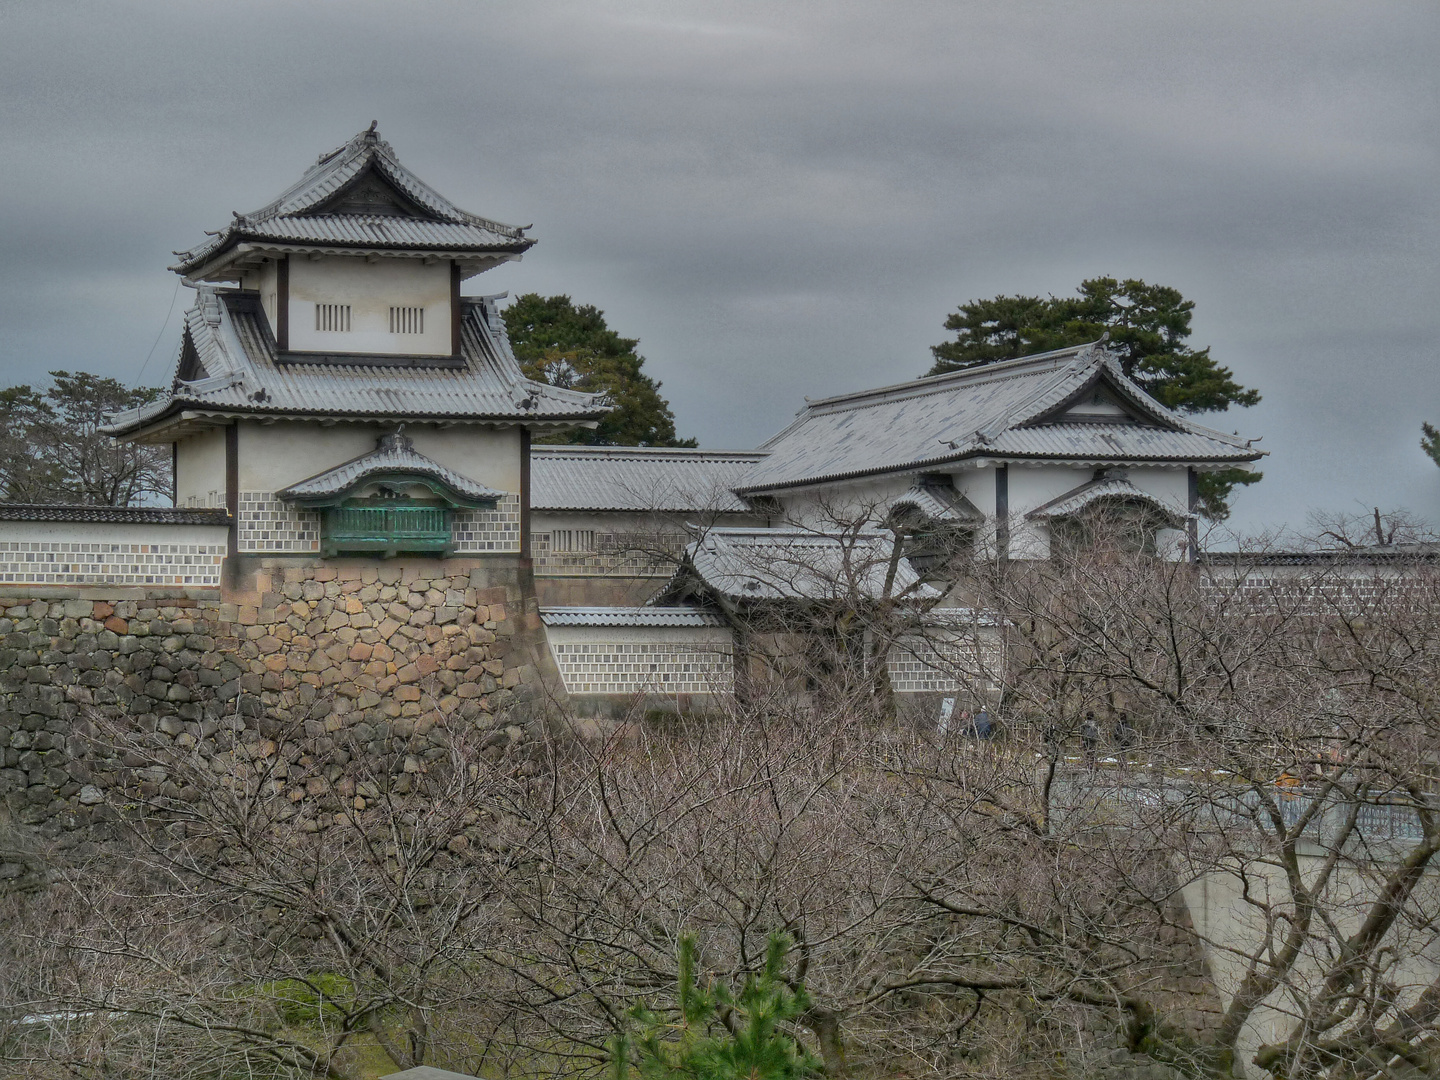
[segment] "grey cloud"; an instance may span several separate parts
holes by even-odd
[[[922,373],[946,313],[962,300],[1002,292],[1069,292],[1083,275],[1106,273],[1171,283],[1197,301],[1195,339],[1266,395],[1263,405],[1212,422],[1265,436],[1267,480],[1238,503],[1241,523],[1299,522],[1314,505],[1403,504],[1436,518],[1440,475],[1416,447],[1420,419],[1440,416],[1434,368],[1440,145],[1435,129],[1439,16],[1427,5],[1378,9],[1369,4],[693,3],[359,3],[0,5],[0,132],[7,158],[0,212],[0,365],[11,382],[67,365],[134,379],[172,299],[169,253],[275,194],[323,151],[376,118],[405,161],[461,205],[516,223],[534,222],[541,243],[523,262],[473,281],[476,291],[562,291],[604,307],[620,332],[636,336],[674,404],[681,429],[708,445],[751,446],[784,424],[803,398]],[[179,332],[173,317],[146,378],[162,372]]]

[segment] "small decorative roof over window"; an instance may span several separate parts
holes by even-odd
[[[1111,469],[1029,512],[1028,518],[1042,521],[1073,517],[1100,505],[1125,505],[1140,508],[1156,516],[1172,527],[1181,528],[1187,515],[1153,495],[1135,486],[1127,477],[1124,470]]]
[[[807,601],[873,601],[886,598],[886,581],[892,566],[893,536],[880,531],[834,536],[802,529],[714,528],[687,548],[676,574],[652,602],[658,604],[683,602],[690,597],[708,595],[728,601],[802,600]],[[933,602],[941,594],[923,582],[903,557],[895,562],[888,598]]]
[[[984,516],[965,496],[955,489],[948,477],[943,480],[923,478],[892,503],[890,510],[891,520],[901,523],[909,523],[912,518],[924,524],[945,524],[974,527],[984,522]]]
[[[316,253],[357,254],[376,252],[416,255],[434,254],[459,260],[471,274],[526,251],[535,242],[525,231],[460,209],[404,167],[373,125],[341,146],[325,154],[293,185],[261,209],[237,214],[205,244],[176,253],[180,260],[170,268],[190,281],[222,281],[235,279],[234,262],[257,248]]]
[[[277,494],[280,499],[311,507],[323,507],[337,505],[370,484],[423,485],[452,507],[492,508],[504,494],[468,478],[416,451],[411,440],[399,431],[382,436],[378,441],[377,449],[293,485]]]

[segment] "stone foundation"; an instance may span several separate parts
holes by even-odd
[[[482,751],[495,758],[524,747],[563,692],[549,653],[527,568],[516,558],[306,563],[252,560],[236,568],[241,589],[216,600],[185,597],[136,598],[119,589],[111,599],[80,598],[0,599],[0,813],[65,848],[107,813],[101,789],[112,779],[85,751],[90,717],[97,715],[162,734],[209,757],[222,730],[224,745],[263,755],[279,733],[290,731],[304,749],[291,770],[300,805],[328,794],[356,750],[394,775],[400,791],[409,787],[405,778],[447,755],[448,732],[456,723],[483,730]]]

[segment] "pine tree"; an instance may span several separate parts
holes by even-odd
[[[608,395],[615,408],[593,429],[578,429],[537,441],[601,445],[696,446],[695,439],[678,439],[669,403],[659,393],[661,385],[643,372],[644,358],[637,353],[638,339],[624,338],[608,327],[603,311],[591,305],[576,305],[568,295],[544,297],[532,293],[521,295],[502,312],[514,352],[526,376],[556,386]]]
[[[748,975],[738,994],[720,982],[704,990],[695,985],[696,938],[682,935],[678,950],[677,1000],[673,1019],[640,1006],[631,1012],[635,1035],[618,1037],[611,1044],[611,1080],[632,1080],[632,1067],[642,1080],[802,1080],[822,1073],[822,1063],[785,1030],[807,1012],[811,1002],[802,985],[791,986],[784,977],[784,961],[791,942],[778,932],[769,938],[763,971]]]
[[[1002,296],[963,303],[943,324],[956,338],[932,347],[935,363],[927,374],[936,375],[1096,341],[1105,333],[1124,373],[1164,405],[1185,413],[1221,412],[1232,406],[1248,407],[1260,401],[1260,393],[1237,383],[1231,370],[1216,363],[1208,350],[1188,347],[1194,302],[1185,299],[1178,290],[1133,279],[1098,278],[1083,280],[1073,297]],[[1228,498],[1236,486],[1257,483],[1262,473],[1234,467],[1200,475],[1200,511],[1211,520],[1223,520],[1229,513]]]
[[[1421,449],[1440,467],[1440,429],[1427,422],[1423,422],[1422,429]]]

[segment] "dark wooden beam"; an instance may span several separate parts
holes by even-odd
[[[461,331],[462,322],[461,317],[461,268],[457,262],[452,261],[450,265],[451,269],[451,333],[452,343],[451,354],[455,357],[460,357],[462,352]]]
[[[530,530],[531,476],[531,433],[528,427],[522,427],[520,431],[521,437],[520,513],[519,517],[520,539],[520,553],[523,560],[532,559]]]
[[[1187,470],[1188,476],[1188,511],[1190,515],[1187,521],[1187,547],[1188,561],[1194,564],[1198,559],[1198,520],[1196,516],[1199,503],[1199,475],[1196,469],[1192,467]]]
[[[1002,563],[1008,560],[1010,538],[1008,496],[1008,465],[998,465],[995,469],[995,496],[996,542],[997,557]]]
[[[225,503],[230,519],[227,554],[228,558],[233,560],[238,554],[238,510],[239,504],[238,421],[232,421],[225,429],[225,458],[226,480]]]
[[[277,348],[281,351],[289,351],[289,255],[277,260],[276,321],[276,338]]]

